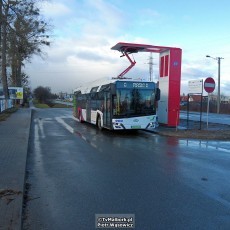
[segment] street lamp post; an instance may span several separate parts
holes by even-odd
[[[207,58],[211,58],[218,61],[218,85],[217,100],[217,112],[219,115],[220,111],[220,67],[221,59],[225,59],[221,57],[214,57],[216,58],[209,56],[211,55],[206,55]]]

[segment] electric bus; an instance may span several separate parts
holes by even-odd
[[[142,129],[155,129],[158,125],[158,119],[156,113],[156,103],[160,98],[160,92],[155,83],[148,81],[138,81],[124,78],[108,79],[109,78],[99,80],[78,88],[74,90],[73,109],[73,115],[81,122],[87,122],[95,125],[100,129],[119,130]]]

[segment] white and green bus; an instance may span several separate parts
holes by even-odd
[[[144,129],[152,129],[158,126],[158,119],[156,113],[156,101],[159,100],[160,95],[159,90],[154,82],[142,81],[136,81],[122,78],[124,79],[102,79],[78,88],[74,90],[73,109],[74,109],[73,114],[81,122],[88,122],[96,125],[100,129],[106,128],[112,130]]]

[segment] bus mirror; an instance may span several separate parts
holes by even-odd
[[[160,100],[160,89],[158,88],[156,88],[155,100],[158,101]]]

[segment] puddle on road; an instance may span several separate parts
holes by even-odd
[[[179,178],[186,184],[190,187],[201,192],[206,195],[212,199],[217,201],[229,208],[230,207],[229,192],[230,187],[228,182],[230,174],[229,167],[228,167],[230,160],[230,142],[217,141],[191,140],[183,140],[179,139],[178,144],[179,150],[182,154],[178,155],[177,162],[177,170]]]
[[[86,142],[94,148],[98,150],[98,151],[102,151],[102,149],[97,146],[99,145],[96,145],[96,144],[92,142],[87,138],[79,132],[75,130],[74,134],[75,132],[75,134]]]
[[[194,147],[197,148],[197,147],[206,149],[207,150],[215,150],[222,151],[228,153],[230,153],[230,142],[216,141],[193,140],[178,140],[178,144],[182,146]]]

